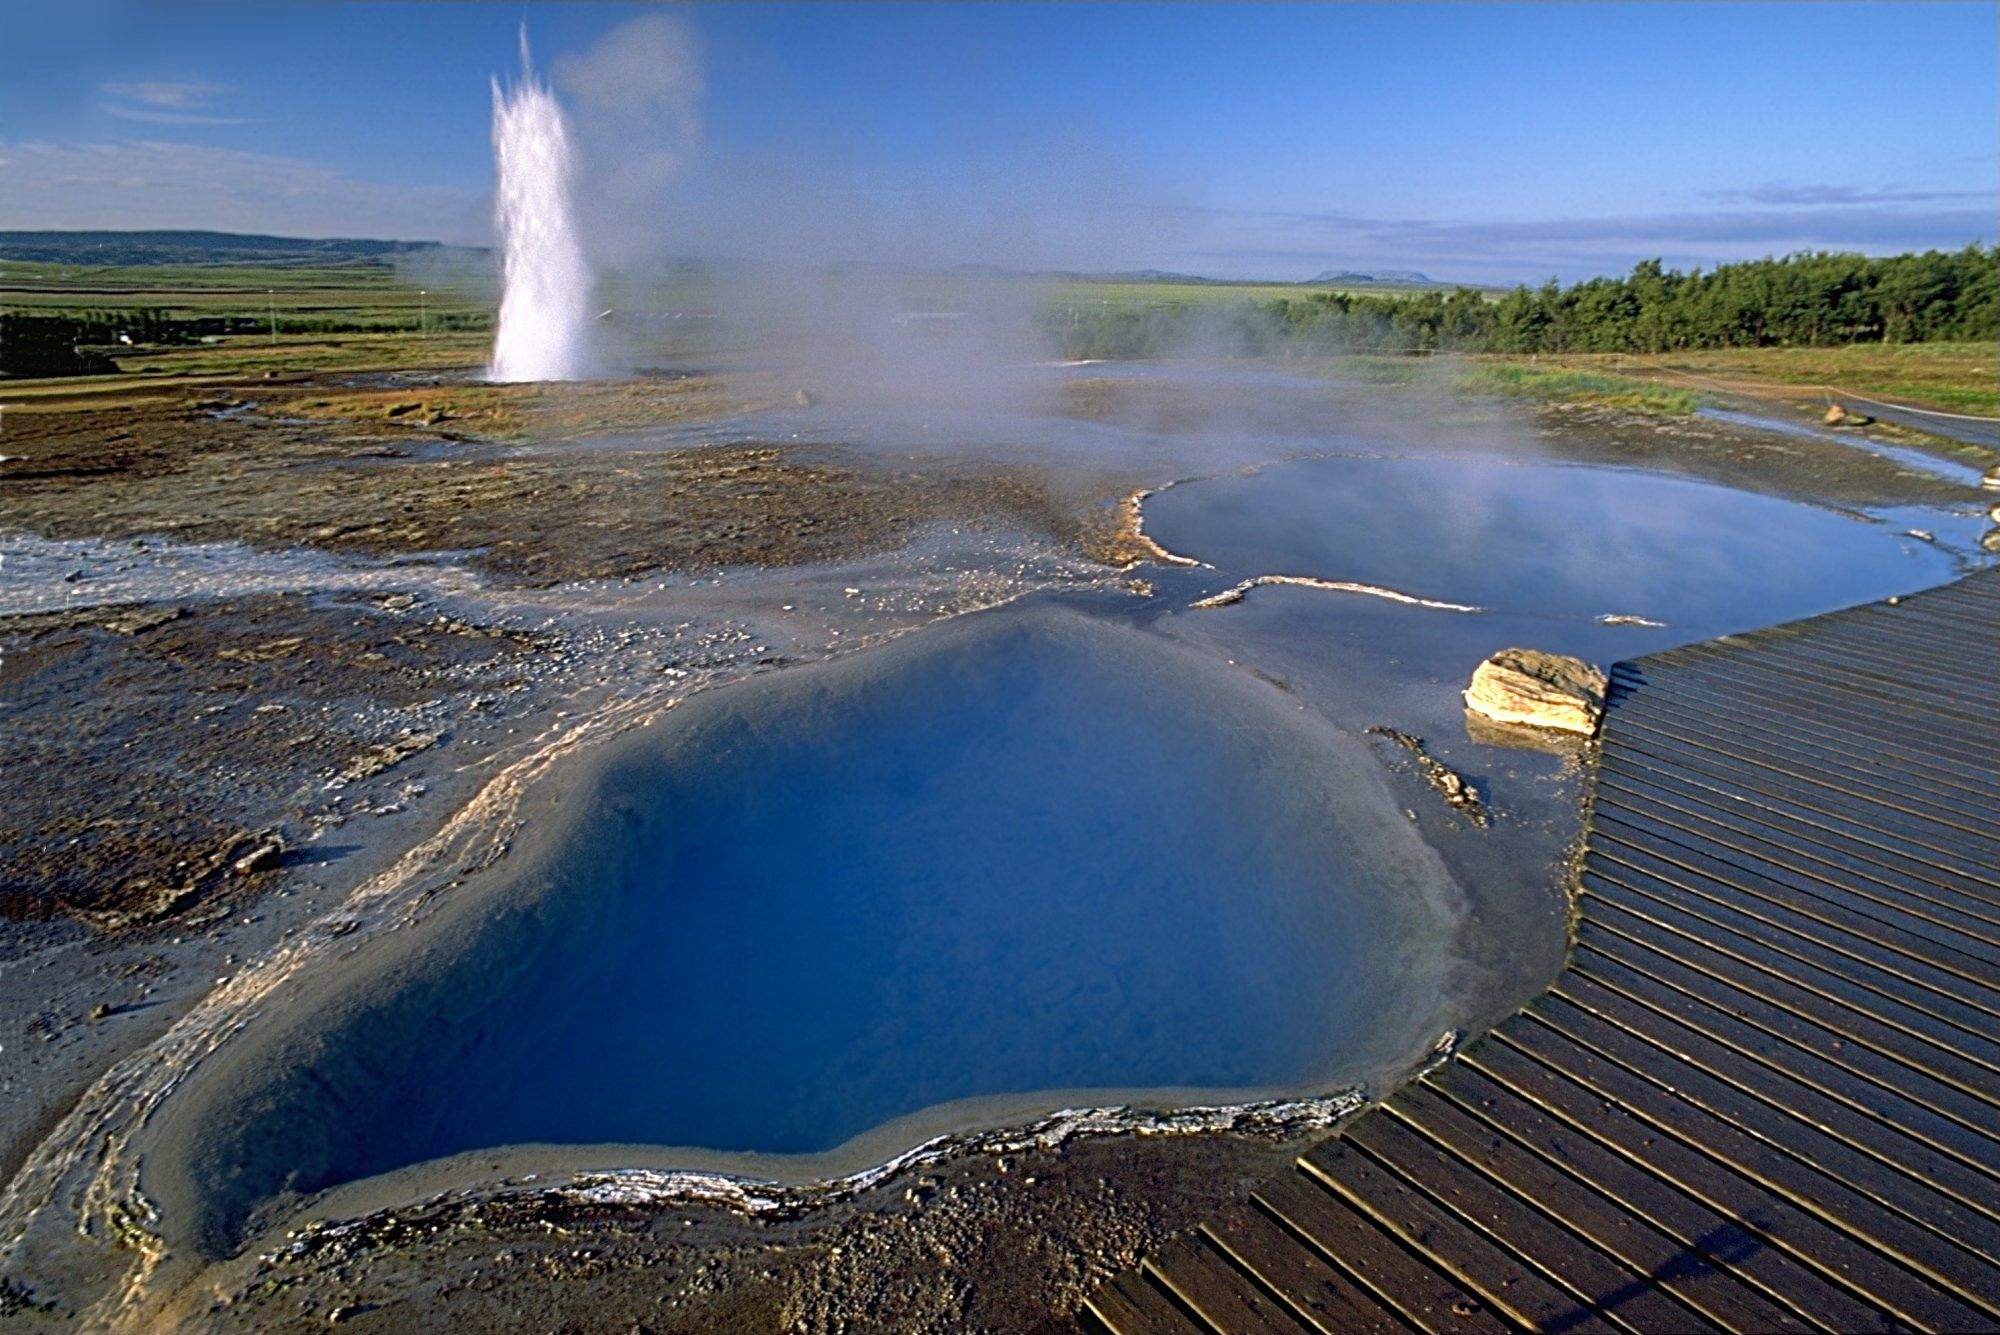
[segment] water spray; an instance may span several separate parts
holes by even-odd
[[[589,316],[591,273],[583,252],[574,211],[574,157],[564,113],[551,88],[535,77],[524,27],[521,37],[521,73],[511,88],[493,80],[493,140],[497,173],[495,219],[503,254],[503,292],[488,378],[503,382],[585,379],[591,374]]]

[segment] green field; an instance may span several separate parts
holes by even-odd
[[[441,325],[489,321],[498,294],[467,279],[428,292],[386,263],[365,263],[319,268],[284,266],[87,266],[0,261],[0,308],[55,314],[152,309],[178,320],[211,317],[270,318],[274,312],[279,329],[412,330],[433,318]]]
[[[0,261],[0,311],[77,316],[153,309],[172,320],[237,320],[231,331],[170,346],[108,347],[122,374],[7,384],[9,402],[127,392],[145,382],[195,384],[235,377],[477,365],[484,357],[497,296],[490,278],[466,272],[428,292],[388,262],[365,261],[325,266],[234,265],[96,266]],[[1991,342],[1929,342],[1817,348],[1744,348],[1647,354],[1476,355],[1456,361],[1455,384],[1470,390],[1673,414],[1691,412],[1704,392],[1799,394],[1826,387],[1950,411],[2000,413],[2000,356]],[[1428,289],[1083,279],[1038,288],[1043,320],[1075,355],[1116,357],[1174,350],[1176,334],[1189,328],[1257,322],[1287,303],[1295,312],[1317,293],[1344,291],[1379,299],[1421,295]],[[713,283],[683,276],[636,284],[605,294],[619,308],[712,310],[719,291]],[[917,304],[949,304],[981,286],[1013,279],[908,274],[899,280],[902,297]],[[1385,384],[1429,375],[1408,359],[1371,354],[1346,363]]]
[[[1320,294],[1336,293],[1382,297],[1405,296],[1440,290],[1449,291],[1454,285],[1441,284],[1421,285],[1370,284],[1366,285],[1144,281],[1071,280],[1058,283],[1053,296],[1056,300],[1134,306],[1156,305],[1177,306],[1224,305],[1233,303],[1296,300]],[[1488,295],[1499,296],[1499,289],[1490,289]]]
[[[1665,386],[1642,379],[1598,371],[1574,370],[1525,362],[1519,359],[1481,359],[1461,364],[1457,369],[1457,385],[1469,391],[1592,405],[1666,416],[1684,416],[1694,413],[1701,404],[1701,396],[1686,389]]]
[[[1852,392],[1939,409],[1981,415],[2000,415],[2000,346],[1987,342],[1950,342],[1893,344],[1870,343],[1828,348],[1749,348],[1650,354],[1600,354],[1541,359],[1580,369],[1644,376],[1699,389],[1709,379],[1722,378],[1739,390],[1766,383],[1774,390],[1821,389]]]
[[[136,266],[84,266],[0,260],[0,307],[66,312],[151,307],[179,316],[267,314],[273,304],[280,318],[345,316],[389,327],[401,322],[414,327],[420,304],[419,286],[390,264],[368,262],[329,267],[224,265]],[[1222,305],[1299,298],[1330,292],[1395,296],[1434,290],[1426,287],[1101,280],[1055,280],[1049,292],[1053,301],[1128,306]],[[459,274],[427,295],[430,311],[491,313],[499,295],[490,275]],[[671,280],[663,283],[622,284],[607,296],[628,303],[704,303],[714,295],[711,286]],[[921,275],[904,282],[938,293],[995,280]]]

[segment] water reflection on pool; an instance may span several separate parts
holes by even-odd
[[[1147,531],[1170,549],[1206,560],[1231,579],[1280,572],[1362,582],[1511,613],[1587,619],[1602,614],[1636,615],[1670,624],[1680,640],[1751,628],[1941,582],[1957,569],[1949,553],[1867,517],[1703,482],[1631,470],[1466,457],[1310,460],[1277,465],[1252,475],[1194,483],[1162,492],[1146,505]]]

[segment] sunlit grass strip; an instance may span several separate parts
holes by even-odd
[[[1549,401],[1592,405],[1670,416],[1692,415],[1702,404],[1700,396],[1688,390],[1672,388],[1625,376],[1514,363],[1481,363],[1459,367],[1456,376],[1458,386],[1472,392],[1531,397]]]

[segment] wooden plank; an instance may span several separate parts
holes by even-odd
[[[1606,752],[1625,763],[1669,769],[1681,782],[1760,805],[1838,832],[1930,867],[1948,870],[1983,895],[2000,890],[2000,875],[1990,851],[1959,832],[1830,784],[1782,774],[1769,768],[1732,760],[1692,745],[1652,736],[1637,727],[1621,732],[1615,744],[1606,742]]]
[[[1976,878],[1962,875],[1919,852],[1894,847],[1869,833],[1791,805],[1733,792],[1694,775],[1669,770],[1608,749],[1601,755],[1596,790],[1620,802],[1645,807],[1649,803],[1682,809],[1716,823],[1744,828],[1852,872],[1884,881],[1918,898],[1929,900],[1990,924],[2000,917],[2000,895]]]
[[[1990,803],[2000,795],[2000,784],[1989,783],[1978,770],[1953,763],[1891,729],[1881,736],[1862,735],[1845,721],[1816,711],[1811,720],[1752,707],[1740,697],[1726,702],[1695,685],[1675,680],[1666,689],[1651,691],[1635,687],[1629,678],[1616,677],[1606,700],[1613,719],[1654,718],[1688,729],[1733,736],[1761,748],[1772,748],[1801,759],[1817,755],[1826,763],[1921,781],[1923,798],[1972,815],[1990,809]]]
[[[1912,692],[1902,685],[1808,660],[1802,661],[1787,645],[1759,645],[1755,658],[1709,646],[1694,646],[1684,652],[1698,671],[1745,676],[1753,674],[1796,691],[1801,701],[1811,700],[1823,693],[1833,693],[1873,703],[1880,711],[1922,713],[1933,726],[1946,725],[1970,738],[1985,739],[1995,734],[1991,718],[1958,706],[1955,701],[1928,694],[1923,711],[1912,708]]]
[[[1748,994],[1774,1011],[1799,1017],[1838,1036],[1857,1051],[1869,1051],[1887,1060],[1884,1079],[1898,1075],[1897,1067],[1921,1074],[1954,1093],[1957,1101],[1950,1106],[1931,1098],[1932,1105],[1973,1109],[1969,1123],[1984,1127],[2000,1116],[2000,1102],[1979,1093],[1981,1071],[1953,1055],[1886,1024],[1872,1014],[1855,1009],[1694,940],[1593,894],[1585,900],[1579,933],[1589,940],[1593,928],[1605,930],[1700,971],[1691,987],[1701,996],[1729,1006],[1739,1004],[1738,994]]]
[[[1942,720],[1900,709],[1896,700],[1886,700],[1876,694],[1853,691],[1836,682],[1801,680],[1789,674],[1765,673],[1728,657],[1691,656],[1668,665],[1677,683],[1684,673],[1688,679],[1722,695],[1740,698],[1746,705],[1778,710],[1797,710],[1805,700],[1831,715],[1872,719],[1882,726],[1894,725],[1894,735],[1922,744],[1939,755],[1969,766],[1980,767],[1980,741]],[[1665,680],[1664,671],[1652,675]]]
[[[1992,627],[1993,597],[2000,589],[1990,580],[1991,570],[1906,597],[1871,604],[1864,610],[1883,617],[1903,618],[1916,625],[1960,625],[1978,629]]]
[[[1571,969],[1549,996],[1600,1019],[1610,1028],[1608,1043],[1563,1022],[1558,1007],[1537,1014],[1569,1034],[1815,1168],[1862,1190],[1955,1243],[1989,1255],[2000,1254],[2000,1218],[1990,1212],[2000,1200],[1999,1182],[1843,1105],[1810,1085],[1771,1069]],[[1664,1071],[1656,1052],[1663,1052],[1701,1075],[1671,1064]]]
[[[1858,692],[1876,691],[1893,700],[1881,708],[1894,717],[1919,714],[1934,727],[1948,724],[1967,740],[1992,737],[2000,728],[2000,723],[1974,699],[1951,690],[1953,676],[1917,673],[1900,680],[1867,653],[1843,649],[1832,638],[1798,639],[1771,653],[1760,652],[1739,666],[1746,672],[1833,682]],[[1964,658],[1958,671],[1968,674],[1982,669]]]
[[[1374,1299],[1257,1209],[1246,1206],[1233,1208],[1201,1226],[1208,1241],[1283,1299],[1297,1319],[1326,1335],[1345,1335],[1349,1332],[1373,1332],[1382,1335],[1403,1335],[1405,1325]]]
[[[1387,1113],[1417,1128],[1537,1208],[1546,1211],[1719,1327],[1731,1330],[1793,1331],[1811,1328],[1805,1319],[1755,1292],[1718,1262],[1696,1250],[1692,1240],[1731,1227],[1712,1214],[1680,1241],[1606,1195],[1596,1186],[1542,1157],[1560,1149],[1566,1137],[1554,1124],[1528,1126],[1541,1145],[1522,1144],[1458,1105],[1440,1089],[1421,1084],[1405,1089],[1384,1107]],[[1640,1189],[1656,1199],[1676,1194],[1654,1179]],[[1682,1196],[1674,1213],[1687,1216],[1702,1209]],[[1626,1182],[1646,1176],[1637,1169],[1625,1169]],[[1542,1115],[1531,1109],[1513,1115],[1523,1121]],[[1363,1119],[1372,1125],[1382,1118]]]
[[[1668,1166],[1631,1156],[1617,1145],[1619,1127],[1592,1122],[1596,1133],[1586,1131],[1475,1066],[1455,1062],[1424,1082],[1452,1104],[1559,1169],[1585,1182],[1688,1250],[1816,1327],[1832,1330],[1898,1330],[1898,1323],[1855,1295],[1850,1287],[1769,1245],[1754,1231],[1764,1219],[1763,1210],[1785,1208],[1753,1187],[1728,1209],[1719,1209],[1675,1182]],[[1481,1044],[1504,1063],[1514,1055],[1491,1044]],[[1705,1171],[1718,1179],[1726,1175],[1711,1165]]]
[[[1616,749],[1619,718],[1652,710],[1680,719],[1683,726],[1742,732],[1755,745],[1775,745],[1802,757],[1814,748],[1822,750],[1822,763],[1848,763],[1848,755],[1856,756],[1856,763],[1871,763],[1909,785],[1921,785],[1927,798],[1975,816],[1982,805],[2000,799],[2000,788],[1971,760],[1946,756],[1879,719],[1870,725],[1827,711],[1819,722],[1823,730],[1803,736],[1789,720],[1749,709],[1741,696],[1729,702],[1676,680],[1656,693],[1623,685],[1613,686],[1608,711],[1612,749]]]
[[[1633,1331],[1711,1328],[1655,1286],[1650,1277],[1603,1252],[1532,1205],[1513,1196],[1492,1179],[1412,1126],[1389,1115],[1360,1118],[1343,1138],[1456,1214],[1482,1236],[1491,1238],[1590,1309]],[[1581,1187],[1541,1204],[1559,1211],[1563,1200],[1584,1195]]]
[[[1337,1138],[1301,1157],[1301,1167],[1374,1221],[1491,1306],[1533,1330],[1559,1329],[1603,1334],[1615,1328],[1500,1247],[1442,1209],[1398,1177],[1358,1153],[1345,1138]]]
[[[1990,619],[1996,598],[2000,598],[2000,581],[1993,580],[1993,569],[1989,569],[1888,604],[1891,609],[1899,607],[1913,616],[1920,615],[1933,616],[1947,614],[1939,610],[1960,607],[1970,610],[1965,613],[1951,612],[1950,615],[1971,615],[1980,618],[1979,624],[1989,626],[1993,624]]]
[[[1972,697],[1960,697],[1947,689],[1952,679],[1926,674],[1913,665],[1903,666],[1887,663],[1866,652],[1844,653],[1833,638],[1842,632],[1831,630],[1822,635],[1804,636],[1760,647],[1753,662],[1759,670],[1792,671],[1811,677],[1859,684],[1862,689],[1876,690],[1907,708],[1920,708],[1941,717],[1995,731],[1995,722],[1989,711],[1980,707]],[[1917,674],[1914,680],[1901,674],[1906,672]]]
[[[1982,639],[1969,626],[1880,617],[1842,618],[1808,628],[1807,632],[1780,641],[1786,648],[1881,678],[1906,689],[1914,687],[1980,713],[1980,702],[1965,686],[1970,674],[1990,667],[2000,670],[2000,655],[1995,654],[1990,639]]]
[[[1740,709],[1781,715],[1795,714],[1808,707],[1845,726],[1860,718],[1874,719],[1873,731],[1898,744],[1923,751],[1967,769],[1983,769],[1980,749],[1994,740],[1985,728],[1941,712],[1911,708],[1907,701],[1853,689],[1850,683],[1797,675],[1767,666],[1712,659],[1654,675],[1666,685],[1647,689],[1678,689],[1680,673],[1688,673],[1692,684],[1738,700]]]
[[[1895,1088],[1866,1077],[1809,1046],[1799,1045],[1754,1023],[1742,1010],[1718,1005],[1688,993],[1581,942],[1565,974],[1609,987],[1744,1055],[1804,1083],[1864,1115],[1953,1158],[1985,1180],[1987,1186],[1974,1191],[1975,1198],[2000,1199],[2000,1142],[1912,1098],[1904,1088]],[[1831,1043],[1828,1048],[1838,1054],[1846,1045]],[[1817,1038],[1824,1044],[1832,1037],[1820,1030]]]
[[[1639,717],[1621,718],[1604,740],[1604,756],[1649,770],[1664,769],[1682,781],[1764,803],[1812,813],[1816,821],[1914,857],[1950,859],[1951,867],[1971,867],[1959,873],[1983,885],[1990,885],[1990,873],[2000,858],[1987,832],[1976,827],[1977,813],[1947,813],[1946,804],[1886,795],[1832,765],[1832,757],[1785,757],[1772,751],[1757,761],[1739,759],[1724,747],[1676,735]]]
[[[2000,904],[1981,897],[1975,887],[1960,888],[1937,876],[1915,875],[1907,862],[1826,833],[1784,821],[1768,811],[1680,783],[1670,775],[1635,777],[1622,767],[1606,763],[1596,783],[1596,805],[1606,810],[1646,813],[1648,819],[1697,841],[1715,845],[1735,858],[1754,857],[1758,862],[1847,887],[1855,892],[1890,900],[1904,911],[1950,927],[1978,941],[1982,947],[2000,947]]]
[[[1690,866],[1699,856],[1639,832],[1616,828],[1616,818],[1606,814],[1590,846],[1590,868],[1723,927],[1738,931],[1901,1001],[1976,1034],[2000,1027],[2000,993],[1955,969],[1944,969],[1915,953],[1884,945],[1872,936],[1828,920],[1831,910],[1801,911],[1777,893],[1760,894],[1755,880],[1741,875],[1719,881]],[[1855,927],[1871,927],[1866,918]]]
[[[1349,1205],[1300,1173],[1288,1173],[1259,1189],[1253,1198],[1274,1217],[1329,1259],[1335,1259],[1348,1274],[1417,1329],[1434,1335],[1479,1332],[1495,1335],[1510,1329],[1497,1315],[1450,1278],[1413,1257]]]
[[[1143,1263],[1156,1280],[1215,1329],[1234,1335],[1299,1335],[1301,1328],[1279,1304],[1264,1294],[1205,1245],[1184,1238],[1171,1240]]]
[[[1633,887],[1638,877],[1613,876],[1592,866],[1580,875],[1588,896],[1676,931],[1700,943],[1876,1019],[1916,1041],[1960,1058],[1959,1072],[1982,1097],[2000,1102],[2000,1043],[1970,1033],[1882,993],[1853,982],[1840,973],[1767,946],[1750,936],[1733,932]]]
[[[1829,950],[1855,957],[1992,1016],[2000,1007],[2000,963],[1971,941],[1949,946],[1933,931],[1921,931],[1910,917],[1831,885],[1788,875],[1769,875],[1747,864],[1757,859],[1730,857],[1728,850],[1689,832],[1612,807],[1598,810],[1589,855],[1609,865],[1623,865],[1761,921],[1789,935],[1811,939]]]
[[[1876,788],[1895,784],[1903,798],[1921,809],[1943,811],[1962,822],[1969,819],[1977,830],[1990,817],[1992,800],[2000,794],[1967,778],[1976,772],[1952,764],[1921,748],[1856,741],[1848,730],[1819,717],[1809,720],[1741,707],[1731,714],[1716,708],[1704,694],[1674,685],[1659,691],[1612,691],[1607,704],[1618,731],[1631,722],[1643,722],[1672,734],[1726,737],[1734,744],[1785,760],[1790,767],[1811,766],[1847,774]]]
[[[1747,743],[1732,730],[1700,731],[1635,702],[1617,712],[1616,727],[1617,745],[1708,773],[1729,776],[1746,785],[1802,795],[1801,801],[1830,802],[1908,838],[1947,842],[1952,851],[1992,866],[2000,860],[2000,846],[1983,820],[1986,811],[1961,810],[1953,801],[1912,785],[1892,772],[1873,774],[1839,756],[1793,744]]]
[[[1771,1236],[1818,1249],[1831,1249],[1854,1274],[1866,1276],[1867,1292],[1914,1322],[1950,1330],[1974,1328],[2000,1318],[2000,1276],[1954,1265],[1960,1254],[1938,1244],[1935,1236],[1897,1217],[1847,1185],[1796,1161],[1686,1100],[1653,1085],[1546,1025],[1519,1023],[1502,1032],[1507,1044],[1601,1098],[1613,1101],[1651,1127],[1782,1198],[1823,1227],[1803,1230],[1796,1220]]]
[[[1685,785],[1723,795],[1731,801],[1754,803],[1793,820],[1803,820],[1892,853],[1923,868],[1925,877],[1934,869],[1946,870],[1970,893],[1992,902],[2000,888],[2000,858],[1973,836],[1915,814],[1894,810],[1861,796],[1791,779],[1722,758],[1701,755],[1692,748],[1647,736],[1635,728],[1606,750],[1605,759],[1641,768],[1659,777],[1661,771]]]
[[[1799,643],[1813,647],[1853,645],[1858,657],[1871,664],[1895,663],[1883,657],[1885,651],[1903,651],[1912,660],[1928,665],[1924,680],[1940,693],[1958,697],[1977,708],[1979,704],[1976,694],[1967,690],[1965,676],[1956,680],[1937,670],[1961,665],[1968,674],[1997,664],[1990,622],[1984,628],[1965,616],[1900,616],[1885,608],[1808,628],[1808,633],[1795,637]]]
[[[1851,635],[1868,648],[1868,662],[1879,662],[1875,656],[1885,645],[1908,651],[1912,658],[1944,663],[1962,662],[1975,667],[1993,654],[1989,629],[1984,634],[1964,605],[1955,608],[1945,603],[1916,615],[1905,615],[1895,609],[1880,607],[1847,615],[1819,618],[1741,637],[1734,643],[1714,642],[1714,647],[1762,659],[1770,649],[1802,645],[1808,647],[1833,641],[1833,637]],[[1962,687],[1946,678],[1940,688],[1964,694]]]
[[[1747,689],[1716,691],[1716,686],[1669,671],[1662,673],[1663,689],[1650,689],[1640,670],[1618,663],[1610,671],[1608,702],[1615,716],[1634,709],[1656,709],[1698,725],[1742,730],[1749,737],[1786,741],[1798,737],[1799,722],[1789,706],[1797,702],[1762,699]],[[1962,799],[1981,801],[2000,794],[2000,781],[1979,768],[1952,761],[1878,713],[1850,713],[1814,700],[1814,738],[1819,744],[1895,775],[1921,775],[1928,787],[1944,787]]]
[[[1890,625],[1886,628],[1901,630],[1907,635],[1918,629],[1969,636],[1987,652],[1992,653],[1995,618],[2000,616],[2000,603],[1994,599],[1995,587],[1992,583],[1980,584],[1980,576],[1975,576],[1925,595],[1926,602],[1918,609],[1879,607],[1869,609],[1877,624],[1892,623],[1900,618],[1908,623],[1907,627]]]
[[[1975,635],[1969,625],[1880,617],[1835,618],[1806,627],[1802,633],[1771,641],[1774,645],[1873,675],[1904,689],[1915,687],[1979,711],[1977,695],[1964,689],[1969,673],[1988,667],[2000,669],[2000,655],[1993,652],[1992,641]],[[1921,641],[1925,647],[1945,651],[1941,653],[1910,653],[1907,649]],[[1893,642],[1907,636],[1908,644]]]
[[[1825,631],[1788,641],[1778,659],[1810,672],[1830,671],[1878,685],[1906,697],[1906,708],[1944,706],[1955,714],[1992,722],[1977,700],[1960,689],[1971,673],[2000,668],[2000,663],[1976,662],[1977,655],[1949,652],[1949,664],[1933,668],[1924,666],[1919,654],[1902,664],[1889,663],[1869,641],[1870,632],[1829,627]],[[1761,667],[1765,656],[1760,652],[1754,662]]]
[[[1594,811],[1591,848],[1602,851],[1612,842],[1663,859],[1738,893],[1807,913],[1898,952],[1982,984],[2000,996],[2000,949],[1870,894],[1860,893],[1834,881],[1795,873],[1712,842],[1695,833],[1682,830],[1620,804],[1604,804]]]
[[[1907,1321],[1929,1329],[1950,1329],[1946,1320],[1928,1326],[1898,1311],[1880,1295],[1885,1286],[1905,1285],[1915,1292],[1902,1306],[1931,1310],[1935,1302],[1940,1316],[1964,1317],[1967,1313],[1911,1275],[1900,1282],[1901,1268],[1758,1185],[1652,1128],[1626,1110],[1552,1070],[1513,1046],[1488,1040],[1461,1056],[1461,1061],[1630,1164],[1647,1170],[1740,1230],[1744,1237],[1703,1238],[1702,1251],[1728,1261],[1739,1274],[1757,1274],[1760,1257],[1777,1249],[1792,1267],[1817,1272],[1823,1279],[1808,1308],[1794,1299],[1793,1288],[1767,1284],[1766,1291],[1838,1331],[1896,1331]]]
[[[1746,717],[1764,720],[1767,726],[1802,727],[1800,695],[1792,686],[1773,682],[1756,674],[1729,674],[1720,660],[1702,667],[1615,665],[1611,672],[1614,689],[1624,701],[1659,693],[1677,702],[1690,702],[1728,721]],[[1902,712],[1886,712],[1874,703],[1846,698],[1837,693],[1818,693],[1811,697],[1811,719],[1859,743],[1879,746],[1884,754],[1914,757],[1923,763],[1952,765],[1961,784],[1991,788],[1993,780],[1961,734],[1929,726],[1923,718],[1910,718]]]
[[[1211,1335],[1177,1308],[1136,1271],[1118,1276],[1086,1297],[1085,1307],[1115,1335]]]

